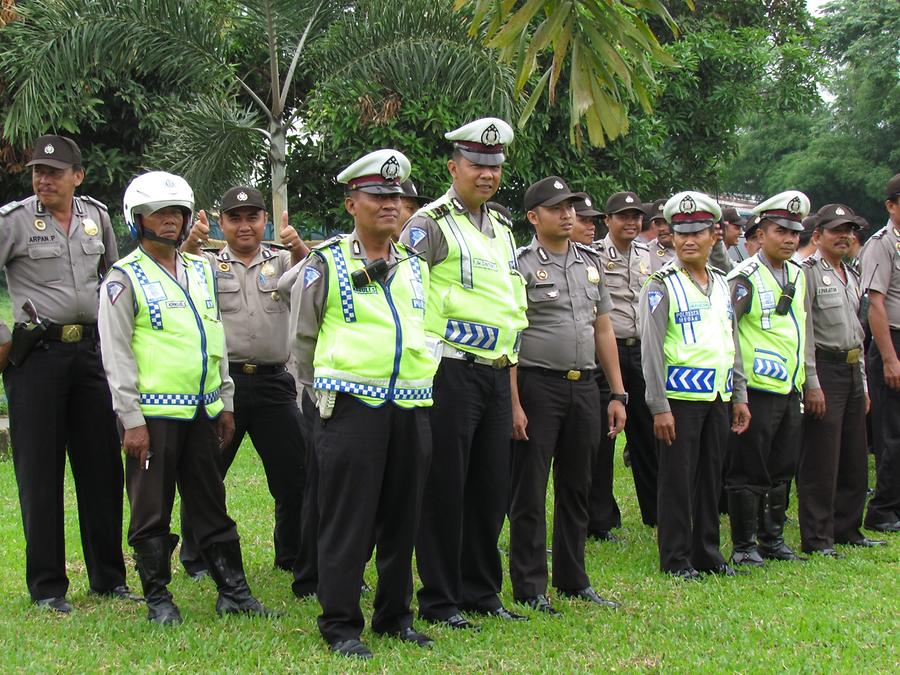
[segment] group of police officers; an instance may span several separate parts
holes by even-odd
[[[553,470],[552,585],[558,595],[613,609],[619,604],[596,593],[585,570],[586,538],[614,541],[622,518],[612,490],[614,441],[623,427],[642,521],[658,528],[660,569],[680,579],[737,574],[741,567],[801,558],[783,539],[790,484],[796,478],[802,553],[841,558],[834,545],[879,546],[861,532],[868,485],[866,415],[871,401],[877,485],[864,522],[871,531],[900,532],[900,385],[900,173],[887,184],[888,225],[870,238],[858,263],[849,259],[855,231],[865,224],[846,204],[827,204],[812,216],[804,193],[785,191],[757,205],[750,223],[701,192],[687,191],[646,204],[633,191],[613,194],[602,211],[558,176],[546,177],[526,189],[523,208],[535,234],[530,243],[517,249],[508,212],[493,202],[513,130],[500,118],[482,118],[449,132],[451,188],[435,201],[419,196],[410,180],[411,162],[397,149],[377,149],[339,173],[353,230],[308,249],[282,214],[279,245],[262,244],[268,214],[260,191],[240,185],[224,193],[219,209],[225,247],[207,250],[210,226],[184,178],[158,171],[137,176],[124,192],[124,216],[138,247],[120,259],[106,206],[74,193],[85,177],[79,148],[71,139],[50,134],[36,140],[32,162],[34,196],[0,207],[0,265],[6,268],[16,325],[0,327],[0,363],[9,400],[14,464],[25,532],[27,585],[34,603],[67,614],[62,487],[66,454],[72,467],[90,592],[130,600],[121,545],[123,483],[132,507],[128,535],[151,622],[168,625],[182,620],[168,587],[177,539],[169,527],[176,486],[182,498],[181,562],[192,578],[213,577],[219,614],[273,615],[253,597],[245,577],[237,527],[226,511],[224,478],[246,433],[261,457],[275,506],[274,565],[293,572],[295,596],[318,598],[320,632],[336,654],[369,659],[360,604],[364,568],[374,552],[377,575],[372,630],[428,649],[434,641],[413,627],[413,552],[419,573],[418,618],[458,630],[479,630],[473,616],[528,620],[501,604],[502,563],[497,544],[505,518],[510,520],[509,568],[514,600],[530,610],[557,616],[548,593],[546,491]],[[719,511],[729,514],[733,549],[728,563],[720,552]],[[795,261],[804,230],[815,253]],[[861,316],[867,316],[873,342],[865,351]],[[742,231],[747,254],[734,255]],[[598,215],[607,234],[596,242]],[[294,354],[296,377],[285,366]]]

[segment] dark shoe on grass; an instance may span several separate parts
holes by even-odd
[[[68,601],[65,596],[57,596],[36,600],[34,604],[38,607],[62,614],[67,614],[71,613],[73,609],[71,604]]]
[[[539,595],[518,599],[517,602],[528,607],[533,610],[552,616],[559,616],[562,614],[552,606],[546,596],[539,594]]]
[[[480,626],[469,621],[460,614],[455,614],[445,619],[424,616],[420,614],[421,619],[433,625],[442,625],[454,630],[469,630],[476,632],[480,632]]]
[[[603,598],[590,586],[574,591],[559,590],[559,594],[564,597],[574,598],[579,599],[601,606],[614,609],[620,607],[620,603]]]
[[[365,660],[371,659],[374,655],[371,651],[364,643],[357,639],[350,639],[339,641],[332,644],[330,646],[332,652],[341,656]]]

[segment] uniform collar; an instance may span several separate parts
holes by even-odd
[[[227,243],[219,252],[216,257],[221,261],[230,262],[236,262],[244,264],[240,258],[233,251]],[[257,252],[249,265],[244,265],[248,268],[250,268],[268,259],[273,255],[266,246],[261,244]]]
[[[559,265],[558,258],[545,250],[545,249],[534,236],[529,247],[537,256],[541,264],[555,264]],[[576,262],[580,264],[584,262],[581,254],[573,243],[569,240],[567,254],[565,260],[565,268]],[[568,255],[570,253],[573,255]]]
[[[451,185],[446,194],[449,200],[451,207],[459,214],[470,214],[455,188]],[[482,217],[486,217],[487,211],[486,205],[482,204],[480,207],[480,213]]]
[[[365,248],[363,244],[360,240],[356,229],[354,229],[348,237],[351,254],[351,258],[362,260],[368,260]],[[399,253],[395,243],[391,240],[390,247],[390,260],[398,257]]]

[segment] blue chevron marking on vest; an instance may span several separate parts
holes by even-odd
[[[727,392],[733,392],[733,368],[729,368],[726,379],[725,390]]]
[[[313,388],[328,391],[336,391],[385,400],[427,400],[432,398],[432,387],[414,388],[392,388],[351,382],[333,378],[314,378]]]
[[[489,350],[495,347],[499,337],[499,328],[482,324],[457,320],[448,319],[444,338],[449,342],[465,346]]]
[[[712,368],[698,368],[679,366],[669,366],[667,370],[666,387],[668,391],[692,393],[714,393],[716,369]]]
[[[339,246],[334,246],[330,248],[332,253],[338,278],[339,292],[344,320],[348,323],[356,322],[356,318],[353,297],[353,291],[345,259]]]
[[[785,365],[779,361],[775,360],[756,357],[754,358],[753,369],[754,373],[761,376],[768,377],[781,381],[786,381],[788,377],[788,371]]]
[[[163,322],[159,302],[151,301],[147,293],[147,288],[151,282],[137,261],[130,262],[130,266],[134,272],[141,286],[147,301],[150,322],[152,330],[163,330]]]

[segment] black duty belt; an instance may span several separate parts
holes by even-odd
[[[96,324],[68,324],[64,325],[56,324],[51,324],[41,338],[45,340],[67,343],[75,343],[83,341],[94,341],[97,336],[97,328]]]
[[[519,366],[521,370],[529,372],[535,372],[571,381],[576,381],[589,379],[595,370],[557,370],[534,366]]]
[[[241,363],[229,363],[229,372],[233,375],[237,374],[246,375],[267,375],[278,374],[284,372],[286,368],[284,364],[263,364]]]
[[[616,342],[618,346],[622,346],[629,347],[639,346],[641,342],[639,338],[635,338],[616,338]]]
[[[844,351],[838,351],[819,349],[815,349],[815,356],[817,360],[849,364],[857,364],[860,360],[862,356],[862,350],[858,348]]]

